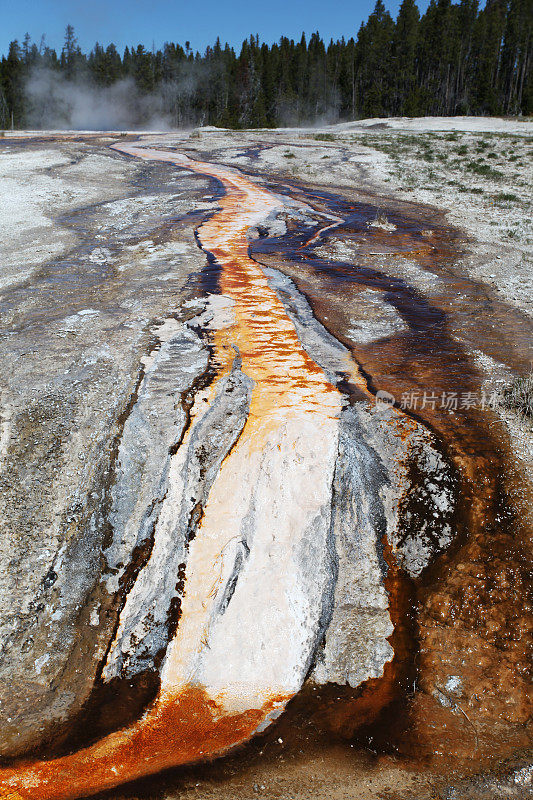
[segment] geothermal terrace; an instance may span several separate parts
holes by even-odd
[[[482,786],[517,798],[530,779],[525,754],[528,741],[528,563],[531,557],[533,440],[531,422],[503,402],[503,387],[531,368],[533,311],[531,179],[533,123],[466,118],[370,121],[320,129],[235,132],[208,128],[165,134],[22,133],[0,139],[3,253],[0,281],[0,485],[2,530],[0,596],[0,797],[12,800],[56,800],[97,795],[108,798],[314,797],[326,780],[334,798],[444,798]],[[471,168],[490,156],[490,169]]]

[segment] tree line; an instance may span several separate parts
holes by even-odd
[[[121,56],[114,44],[104,47],[97,43],[88,55],[80,50],[72,25],[66,28],[64,45],[60,53],[47,46],[44,35],[38,45],[26,34],[22,42],[12,41],[0,64],[0,128],[25,127],[31,122],[31,100],[26,89],[29,76],[45,69],[67,83],[88,85],[105,89],[126,80],[134,84],[139,96],[158,95],[160,109],[171,126],[208,124],[237,129],[346,120],[369,117],[440,115],[529,115],[533,113],[533,0],[488,0],[482,9],[477,0],[432,0],[422,16],[413,0],[403,0],[395,21],[380,0],[374,9],[355,37],[325,43],[318,32],[297,41],[284,37],[270,46],[253,36],[243,42],[239,52],[218,40],[202,54],[192,51],[189,44],[166,43],[162,49],[147,49],[142,44],[126,48]],[[137,124],[142,125],[145,106],[139,105]]]

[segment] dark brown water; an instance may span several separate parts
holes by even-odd
[[[386,207],[387,219],[397,229],[388,232],[369,225],[385,203],[356,202],[341,195],[284,183],[275,188],[341,219],[341,223],[318,234],[310,228],[294,228],[281,237],[256,239],[251,246],[255,258],[288,273],[308,299],[318,320],[349,348],[373,391],[387,390],[404,410],[434,432],[441,449],[454,466],[458,480],[456,539],[450,550],[415,583],[393,576],[391,613],[397,626],[394,636],[395,660],[382,680],[348,693],[332,688],[322,692],[314,719],[326,728],[344,735],[356,734],[358,742],[416,756],[435,748],[430,731],[444,711],[434,702],[418,703],[418,686],[431,693],[440,671],[441,687],[454,671],[461,675],[470,724],[460,711],[462,730],[448,741],[447,758],[464,759],[471,756],[473,732],[478,755],[494,755],[504,746],[497,725],[507,730],[526,721],[523,712],[505,716],[504,703],[513,703],[511,685],[501,686],[501,674],[511,662],[521,676],[527,671],[526,616],[520,610],[529,594],[528,559],[521,542],[528,537],[519,506],[509,500],[507,474],[510,461],[506,437],[490,406],[490,390],[483,390],[483,377],[472,355],[476,350],[523,374],[533,358],[533,327],[527,317],[486,288],[463,275],[460,262],[469,244],[432,209]],[[359,294],[370,289],[397,312],[404,324],[402,331],[368,343],[357,342],[350,336],[350,307],[356,308]],[[402,275],[405,258],[437,278],[431,291],[420,291]],[[497,686],[482,703],[476,692],[480,679],[475,662],[481,651],[488,681]],[[334,247],[324,253],[335,238],[350,245],[351,260],[336,260]],[[478,743],[485,724],[492,730],[483,746]],[[445,407],[451,395],[457,396],[457,406]],[[523,684],[517,692],[523,708]]]

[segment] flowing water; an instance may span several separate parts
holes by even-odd
[[[206,395],[212,397],[219,381],[230,372],[237,347],[243,371],[255,382],[247,421],[237,443],[222,468],[217,488],[211,495],[201,523],[201,534],[192,541],[180,624],[168,651],[157,696],[139,721],[70,756],[0,771],[0,796],[16,800],[73,798],[171,767],[220,753],[252,736],[266,720],[280,713],[294,693],[276,679],[249,690],[245,711],[241,707],[242,691],[222,697],[214,688],[189,683],[187,655],[207,624],[210,605],[204,589],[215,586],[220,577],[221,521],[229,517],[242,465],[263,449],[271,434],[285,426],[318,425],[326,438],[333,438],[345,397],[303,349],[285,309],[260,267],[260,262],[285,270],[308,299],[318,320],[352,351],[353,363],[346,365],[346,393],[372,396],[378,389],[391,393],[400,408],[402,395],[426,392],[436,399],[404,410],[433,430],[457,470],[459,499],[456,526],[459,533],[450,560],[468,538],[492,527],[493,537],[486,536],[487,561],[491,559],[502,528],[495,521],[507,504],[499,495],[504,458],[497,436],[488,435],[488,414],[474,405],[453,413],[439,401],[451,391],[460,395],[480,392],[480,375],[469,353],[476,344],[516,368],[525,364],[528,338],[520,315],[453,270],[462,246],[440,221],[399,212],[388,215],[394,234],[367,226],[377,215],[374,203],[356,203],[331,192],[285,183],[261,187],[239,172],[169,152],[124,144],[114,148],[129,156],[171,163],[221,182],[225,190],[217,212],[197,229],[197,241],[210,258],[206,284],[232,300],[232,325],[217,329],[212,340],[216,375]],[[357,691],[323,691],[317,700],[305,695],[299,702],[320,726],[350,736],[363,719],[371,724],[386,704],[404,700],[405,683],[413,679],[412,666],[417,645],[416,627],[410,617],[418,588],[404,584],[393,569],[388,578],[392,612],[397,627],[395,664],[384,677]],[[346,311],[361,292],[371,290],[402,319],[402,330],[368,343],[354,341]],[[246,231],[262,224],[266,215],[282,211],[284,194],[329,217],[318,233],[315,225],[298,225],[281,237],[262,236],[250,245]],[[376,253],[382,258],[410,259],[439,278],[433,295],[414,288],[406,277],[375,266]],[[338,260],[321,252],[333,236],[353,244],[358,259]],[[507,558],[511,566],[520,561],[519,549],[514,542]],[[387,744],[391,733],[376,727],[371,733]],[[502,327],[494,331],[495,314]],[[483,307],[483,317],[472,310]]]

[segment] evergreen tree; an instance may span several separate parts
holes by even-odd
[[[61,55],[61,68],[64,74],[67,79],[72,79],[80,61],[81,52],[78,47],[77,43],[77,39],[75,35],[73,26],[68,24],[65,31],[65,36],[64,43]]]
[[[507,7],[506,0],[488,0],[487,5],[480,12],[477,18],[474,33],[474,61],[476,68],[471,92],[472,104],[472,112],[477,113],[494,115],[503,112],[503,105],[498,86],[500,79],[500,59]]]
[[[383,0],[377,0],[375,7],[366,24],[360,30],[356,47],[357,53],[356,59],[358,76],[359,111],[364,117],[387,116],[391,105],[391,97],[390,86],[392,79],[392,46],[394,31],[394,24],[384,5]]]
[[[520,112],[528,70],[531,71],[531,61],[533,54],[533,0],[510,0],[506,23],[504,39],[502,50],[500,79],[504,110],[507,114],[516,114]]]
[[[418,103],[416,73],[416,56],[420,17],[419,12],[414,0],[403,0],[400,7],[393,35],[392,51],[393,93],[391,100],[392,114],[398,115],[416,116],[418,108]]]
[[[17,39],[10,43],[7,59],[3,63],[3,90],[5,109],[3,116],[7,118],[7,127],[24,127],[24,121],[23,70],[23,65],[21,49]]]

